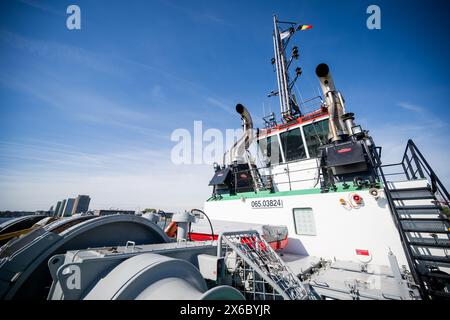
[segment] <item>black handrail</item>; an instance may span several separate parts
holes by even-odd
[[[408,245],[406,236],[402,229],[401,221],[399,221],[398,215],[394,201],[390,192],[386,178],[382,168],[389,165],[381,165],[377,168],[383,184],[386,197],[387,198],[393,220],[399,233],[401,240],[402,246],[404,250],[406,258],[410,267],[411,273],[414,280],[419,285],[421,293],[425,293],[426,289],[423,282],[420,277],[416,270],[413,258],[413,255],[409,246]],[[382,163],[378,153],[373,153],[379,163]]]
[[[447,190],[443,184],[420,151],[411,139],[408,142],[407,148],[409,147],[412,152],[415,161],[418,166],[417,171],[418,169],[420,175],[424,178],[423,170],[422,166],[426,168],[431,180],[432,190],[434,192],[438,191],[444,199],[443,200],[449,205],[450,196]],[[421,166],[419,164],[423,165]],[[405,153],[406,155],[406,150]]]
[[[401,230],[403,230],[399,216],[385,176],[392,175],[404,174],[408,180],[414,180],[419,178],[426,179],[431,183],[432,194],[438,193],[447,205],[449,205],[449,193],[416,145],[411,139],[409,139],[406,146],[401,162],[397,163],[377,166],[378,171],[383,183],[386,196],[394,221],[399,232],[402,244],[410,267],[411,273],[415,281],[419,286],[423,299],[428,299],[427,290],[424,283],[415,267],[415,265],[411,248],[408,244],[406,234]],[[383,168],[401,166],[403,169],[403,173],[387,174],[383,173]],[[374,155],[381,165],[381,161],[379,156],[376,152]]]
[[[401,166],[404,172],[389,173],[385,173],[384,176],[393,175],[399,175],[404,174],[407,180],[414,180],[420,178],[428,180],[431,185],[431,189],[433,193],[438,193],[446,205],[450,205],[450,197],[449,193],[430,165],[416,145],[413,140],[409,139],[406,146],[401,162],[397,163],[383,165],[379,166],[384,168],[389,167]]]

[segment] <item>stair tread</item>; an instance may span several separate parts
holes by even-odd
[[[423,246],[428,247],[445,248],[450,247],[450,240],[448,239],[439,239],[427,238],[429,239],[412,240],[408,241],[408,245]]]
[[[432,215],[441,216],[441,212],[439,211],[424,211],[417,210],[413,211],[399,211],[397,212],[399,216],[399,217],[405,215],[409,215],[413,216],[420,215],[424,215],[428,216]]]
[[[391,192],[403,192],[420,191],[430,191],[431,193],[431,189],[428,185],[427,187],[417,187],[405,188],[387,189]]]
[[[432,272],[423,272],[419,275],[426,277],[432,277],[444,279],[449,279],[450,281],[450,275],[448,274],[444,274]]]
[[[400,217],[399,220],[402,221],[410,221],[415,222],[413,221],[422,222],[448,222],[449,220],[450,219],[437,217],[435,218],[413,218],[409,217],[405,218]]]
[[[422,196],[394,196],[393,195],[392,200],[398,201],[401,200],[423,200],[430,199],[434,199],[436,198],[432,195],[424,195]]]
[[[405,232],[409,232],[426,233],[436,233],[445,234],[449,234],[450,232],[448,229],[431,228],[421,227],[413,228],[403,227],[403,229]]]
[[[434,205],[403,205],[401,206],[396,206],[396,209],[399,210],[439,210],[441,207]]]
[[[450,265],[450,259],[449,257],[441,256],[420,255],[413,255],[414,258],[419,260],[426,261],[438,262],[445,263],[449,263]]]

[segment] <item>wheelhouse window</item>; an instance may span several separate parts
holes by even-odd
[[[316,229],[314,217],[312,208],[293,208],[293,214],[295,230],[296,234],[301,235],[316,235]]]
[[[303,130],[310,158],[311,157],[317,157],[319,147],[326,144],[328,139],[328,119],[320,121],[310,124],[303,126]]]
[[[275,136],[270,136],[266,138],[262,139],[258,141],[259,146],[263,155],[270,163],[271,164],[277,164],[282,162],[282,157],[280,148],[278,140],[278,138],[275,134]],[[274,150],[274,152],[271,151]]]
[[[292,161],[300,159],[306,158],[306,153],[301,133],[299,128],[295,128],[295,129],[281,133],[280,137],[285,158],[286,161]]]

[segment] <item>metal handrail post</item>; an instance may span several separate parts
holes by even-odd
[[[414,146],[408,142],[408,144],[411,154],[411,156],[417,168],[418,173],[419,173],[420,178],[425,178],[425,176],[423,172],[422,168],[419,162],[418,157],[414,149]],[[410,141],[412,141],[411,139]]]

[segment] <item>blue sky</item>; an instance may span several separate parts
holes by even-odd
[[[194,120],[202,120],[204,128],[239,128],[240,121],[233,107],[238,101],[247,106],[259,124],[263,108],[278,111],[278,100],[265,97],[277,84],[270,62],[272,55],[272,14],[277,13],[281,19],[314,25],[313,29],[296,35],[295,41],[299,48],[303,75],[296,85],[304,99],[316,95],[318,83],[314,75],[315,66],[323,61],[330,65],[336,85],[346,98],[347,109],[356,113],[358,122],[371,132],[376,142],[383,147],[386,162],[399,160],[407,139],[414,138],[448,187],[450,179],[448,138],[450,117],[449,103],[449,6],[446,1],[257,1],[171,1],[165,0],[133,1],[61,1],[6,0],[0,2],[0,210],[26,210],[47,209],[59,199],[86,193],[92,196],[91,208],[137,208],[152,207],[178,210],[201,206],[210,193],[208,184],[212,171],[209,165],[174,165],[170,162],[171,132],[178,127],[192,130]],[[67,30],[66,25],[66,7],[75,3],[81,7],[82,30]],[[381,7],[382,30],[368,30],[366,9],[372,3]]]

